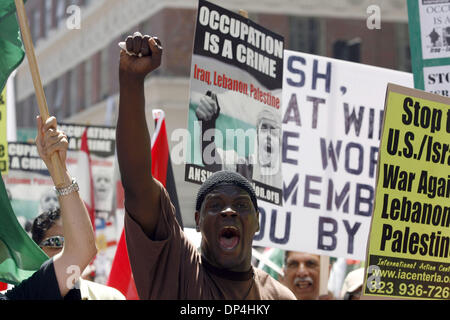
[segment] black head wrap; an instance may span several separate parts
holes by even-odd
[[[255,210],[258,210],[256,195],[254,190],[252,186],[249,181],[240,174],[232,171],[220,171],[211,175],[202,185],[199,190],[197,194],[196,205],[196,211],[199,211],[204,200],[207,194],[211,192],[215,187],[222,185],[234,185],[242,189],[248,193],[255,208]]]

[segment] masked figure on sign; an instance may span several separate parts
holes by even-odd
[[[268,109],[265,109],[258,114],[257,127],[258,151],[257,155],[260,171],[258,179],[259,181],[268,183],[271,181],[265,181],[267,177],[271,177],[273,181],[276,176],[280,177],[280,166],[281,144],[281,128],[279,122],[277,122],[275,113]]]
[[[94,177],[95,202],[96,210],[110,211],[112,206],[112,193],[113,187],[111,174],[107,170],[102,168],[103,169],[98,169],[93,173]]]

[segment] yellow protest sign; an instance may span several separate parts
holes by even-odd
[[[6,88],[0,93],[0,171],[2,175],[8,173],[8,161],[9,163],[8,155],[7,132],[7,121],[6,112],[7,108],[6,103]]]
[[[379,153],[376,191],[366,263],[364,294],[370,296],[419,299],[450,299],[450,135],[450,98],[389,84],[387,91],[383,130]]]

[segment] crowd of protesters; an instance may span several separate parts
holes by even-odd
[[[166,190],[151,174],[151,143],[145,115],[144,79],[161,64],[163,49],[161,42],[157,38],[136,34],[127,38],[126,47],[120,54],[120,101],[117,128],[117,153],[125,196],[125,227],[128,252],[135,283],[140,299],[186,299],[281,300],[356,299],[360,296],[363,275],[360,271],[353,273],[346,279],[341,297],[334,297],[331,293],[325,296],[319,296],[320,259],[318,255],[292,251],[284,252],[282,264],[282,275],[275,277],[252,264],[252,247],[254,235],[259,229],[258,203],[254,189],[247,179],[234,171],[218,171],[208,178],[200,188],[196,196],[195,221],[197,230],[202,236],[199,250],[190,242],[175,218],[175,209]],[[56,119],[52,117],[45,122],[38,116],[36,144],[40,155],[55,182],[56,169],[50,157],[56,153],[63,164],[64,170],[63,183],[56,187],[60,209],[50,209],[36,218],[31,229],[33,239],[44,251],[49,258],[35,274],[0,297],[7,300],[48,299],[52,300],[109,299],[126,299],[118,290],[83,280],[81,275],[97,253],[93,229],[87,210],[79,195],[77,182],[64,166],[68,145],[67,136],[57,129]],[[76,278],[66,271],[74,265],[79,271]]]

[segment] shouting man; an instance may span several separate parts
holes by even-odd
[[[151,174],[151,144],[145,114],[144,78],[148,74],[160,66],[163,51],[159,39],[137,34],[126,39],[126,50],[122,50],[120,57],[120,102],[117,129],[117,145],[119,165],[125,193],[125,204],[126,210],[125,223],[128,252],[138,293],[141,299],[233,299],[237,300],[254,299],[295,299],[294,295],[286,288],[263,271],[253,268],[251,264],[253,236],[259,229],[259,216],[257,202],[253,188],[247,180],[239,174],[229,171],[220,171],[211,176],[201,187],[197,196],[195,218],[198,231],[202,233],[201,254],[188,240],[175,219],[175,210],[165,189]]]

